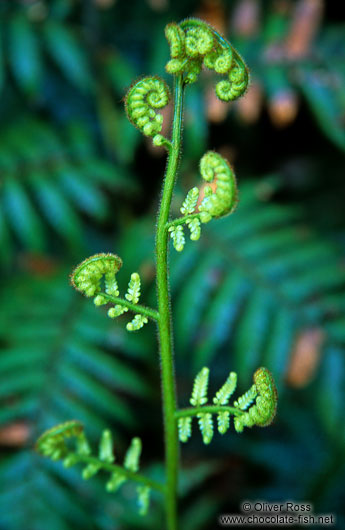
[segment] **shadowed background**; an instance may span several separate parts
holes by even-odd
[[[159,369],[154,323],[131,335],[125,329],[126,317],[113,321],[68,286],[68,275],[74,265],[95,252],[110,251],[119,254],[125,263],[118,278],[123,290],[134,269],[143,277],[142,302],[155,305],[153,235],[165,160],[164,151],[151,145],[125,118],[123,94],[139,75],[157,74],[172,82],[164,70],[169,51],[164,35],[164,24],[191,16],[203,18],[226,36],[245,58],[251,72],[251,87],[239,102],[228,105],[217,100],[213,92],[214,77],[207,72],[187,90],[183,160],[172,211],[176,216],[187,190],[200,183],[197,163],[207,149],[216,149],[234,164],[241,197],[235,214],[204,226],[200,242],[188,242],[181,255],[171,250],[171,273],[179,405],[187,405],[194,375],[205,365],[210,366],[210,395],[221,386],[230,370],[238,372],[240,393],[250,386],[253,372],[260,364],[269,367],[276,379],[280,398],[277,419],[270,428],[216,434],[209,448],[203,445],[195,424],[193,439],[182,447],[181,501],[181,529],[190,530],[215,529],[217,514],[237,512],[242,499],[312,502],[316,513],[336,513],[339,529],[344,525],[345,362],[344,162],[345,140],[345,25],[336,2],[317,0],[198,0],[130,0],[21,0],[2,0],[0,7],[0,253],[1,278],[0,321],[0,423],[0,530],[125,530],[162,528],[162,511],[156,497],[146,519],[136,515],[134,488],[127,484],[116,494],[105,493],[103,476],[82,482],[78,469],[67,470],[35,455],[32,444],[43,430],[69,419],[81,419],[91,440],[96,442],[102,429],[109,426],[114,433],[116,456],[120,461],[132,435],[142,436],[144,466],[161,479],[163,453]],[[169,134],[171,107],[165,113],[165,134]]]

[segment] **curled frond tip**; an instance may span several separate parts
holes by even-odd
[[[122,266],[122,261],[120,257],[114,254],[108,253],[99,253],[86,259],[74,269],[70,277],[71,283],[74,288],[89,297],[91,297],[98,293],[101,289],[101,280],[104,275],[105,277],[105,289],[108,294],[116,294],[117,288],[115,276]]]

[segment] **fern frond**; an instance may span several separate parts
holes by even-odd
[[[148,322],[148,318],[145,316],[137,314],[138,315],[135,315],[132,321],[128,323],[127,322],[126,329],[129,331],[136,331],[140,329]]]
[[[81,422],[71,421],[56,426],[42,434],[36,443],[36,449],[38,453],[53,460],[62,460],[65,467],[70,467],[79,463],[86,463],[82,473],[83,480],[88,480],[102,469],[110,473],[110,478],[106,483],[105,489],[109,492],[116,491],[127,479],[140,484],[137,489],[139,512],[142,516],[147,512],[151,487],[163,493],[162,485],[143,476],[138,474],[140,456],[142,447],[140,438],[133,438],[125,456],[123,467],[113,464],[114,458],[112,437],[109,430],[103,431],[99,446],[99,458],[86,454],[83,445],[86,439]],[[78,445],[78,440],[82,440],[82,445]]]
[[[113,449],[113,444],[112,435],[110,431],[108,430],[104,430],[102,434],[99,446],[99,459],[102,461],[112,463],[115,459]]]
[[[178,418],[178,422],[179,440],[182,442],[187,442],[190,437],[191,437],[192,431],[192,418],[187,416],[187,417]]]
[[[127,480],[125,476],[119,472],[115,472],[113,473],[112,473],[110,478],[106,484],[106,491],[111,492],[116,492],[126,481]]]
[[[242,410],[246,410],[252,403],[255,399],[258,394],[258,392],[255,383],[246,393],[241,396],[234,402],[234,406],[237,407]]]
[[[234,372],[230,372],[229,376],[224,384],[216,394],[216,395],[213,399],[213,403],[217,405],[226,405],[228,402],[231,396],[234,392],[236,388],[237,384],[237,374]]]
[[[128,308],[125,306],[121,306],[117,304],[113,307],[110,308],[107,313],[108,316],[113,319],[116,318],[121,315],[128,311]]]
[[[244,94],[248,84],[248,70],[242,58],[229,42],[224,39],[217,31],[205,22],[196,18],[189,18],[177,24],[169,24],[166,28],[166,37],[170,46],[171,59],[166,66],[167,72],[174,75],[185,74],[185,83],[195,83],[200,73],[203,65],[219,74],[227,75],[229,79],[218,82],[215,89],[217,97],[224,101],[232,101]]]
[[[209,444],[211,441],[213,437],[213,423],[212,414],[210,413],[201,413],[197,415],[199,427],[202,434],[204,444]]]
[[[125,296],[127,300],[136,304],[139,302],[140,296],[140,292],[141,282],[140,277],[138,273],[133,273],[132,272],[130,281],[128,287],[128,291]]]
[[[185,215],[193,213],[197,204],[199,195],[199,188],[195,187],[188,191],[186,198],[184,200],[182,205],[180,209],[181,213]]]
[[[73,286],[77,290],[89,297],[95,296],[94,305],[99,306],[112,302],[116,305],[108,310],[108,316],[113,319],[130,310],[138,313],[126,327],[128,331],[135,331],[140,329],[147,323],[149,318],[156,320],[158,319],[158,312],[147,307],[138,305],[141,283],[139,273],[132,273],[125,298],[118,298],[119,292],[116,278],[116,274],[122,266],[122,260],[116,254],[110,254],[100,253],[88,258],[75,268],[71,275],[71,282]],[[104,292],[102,292],[102,280],[104,276]]]
[[[190,401],[191,405],[196,406],[204,405],[207,401],[208,380],[209,378],[209,369],[205,366],[197,375],[194,380],[193,389]]]
[[[217,418],[218,430],[220,434],[225,434],[229,428],[230,424],[230,412],[228,411],[222,411],[218,413]]]
[[[106,289],[107,294],[111,294],[112,291],[117,291],[116,279],[115,276],[122,266],[122,261],[118,255],[101,253],[102,254],[97,254],[86,259],[79,265],[75,268],[71,275],[71,282],[73,287],[90,298],[101,291],[101,279],[105,276]]]
[[[198,218],[194,218],[192,219],[188,219],[186,220],[186,224],[190,230],[190,238],[192,241],[196,241],[200,239],[201,231],[201,224],[199,219]]]
[[[182,225],[178,225],[176,226],[171,226],[169,229],[170,236],[173,241],[173,245],[175,249],[179,252],[183,250],[185,243],[185,239],[183,227]]]
[[[146,515],[149,507],[151,489],[147,486],[138,486],[137,488],[138,500],[139,514],[143,516]]]
[[[232,405],[228,407],[228,402],[236,387],[237,377],[236,372],[231,372],[224,384],[213,399],[213,405],[207,405],[207,392],[209,373],[209,368],[203,368],[196,376],[190,401],[193,407],[177,411],[175,416],[178,422],[179,438],[182,442],[187,442],[191,435],[192,417],[197,416],[204,443],[208,444],[213,438],[213,414],[217,414],[217,424],[219,433],[223,434],[228,431],[230,424],[230,415],[234,414],[234,424],[236,432],[242,432],[244,427],[261,426],[268,426],[275,417],[277,405],[277,392],[273,378],[268,369],[261,367],[253,375],[254,383],[251,388]]]
[[[139,467],[139,463],[142,447],[140,438],[133,438],[125,456],[124,465],[125,468],[129,470],[134,472],[138,471]]]

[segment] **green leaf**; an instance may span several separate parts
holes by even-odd
[[[78,340],[72,340],[68,346],[68,352],[73,360],[86,370],[102,381],[115,386],[123,391],[126,391],[135,395],[147,395],[149,392],[149,387],[142,378],[122,361],[116,358],[114,354],[106,354],[101,349],[93,347],[90,343],[83,343]]]
[[[1,21],[0,24],[0,94],[1,92],[4,84],[5,76],[4,62],[3,49],[3,44],[2,39],[3,31]]]
[[[7,265],[11,262],[13,250],[10,236],[7,224],[7,221],[1,208],[0,209],[0,255],[1,261]]]
[[[68,27],[56,21],[50,20],[43,25],[43,35],[47,49],[52,57],[59,66],[67,78],[81,90],[86,93],[92,88],[93,84],[87,58],[84,52],[83,46],[72,30]]]
[[[345,103],[341,95],[343,88],[342,84],[337,89],[337,84],[331,83],[329,77],[312,70],[309,65],[299,69],[299,87],[310,106],[320,127],[330,140],[334,142],[340,149],[345,150],[345,131],[342,119],[345,109]]]
[[[99,220],[103,220],[107,216],[108,210],[107,203],[103,194],[93,183],[89,181],[77,170],[69,166],[58,171],[58,179],[62,188],[76,206],[89,215]]]
[[[200,319],[203,311],[207,305],[211,292],[214,288],[218,262],[217,255],[211,253],[202,257],[196,268],[189,276],[190,280],[184,287],[183,291],[179,295],[174,308],[175,319],[179,328],[179,333],[176,339],[177,347],[181,352],[185,351],[193,337],[197,333]]]
[[[202,322],[202,329],[195,346],[194,362],[196,366],[209,363],[210,361],[217,352],[218,348],[224,344],[228,335],[232,334],[233,326],[239,313],[250,288],[250,283],[237,271],[229,273],[221,283],[218,290],[212,298],[206,312]]]
[[[20,13],[10,18],[8,27],[9,35],[9,48],[8,50],[11,68],[18,83],[24,90],[30,93],[35,92],[39,89],[42,76],[42,68],[40,48],[40,43],[34,30],[33,26],[25,16]]]
[[[60,234],[62,238],[66,240],[73,246],[80,246],[82,238],[80,222],[74,211],[54,183],[47,180],[43,175],[37,173],[30,175],[30,183],[33,187],[35,195],[42,211],[49,221],[52,227]]]
[[[92,377],[78,369],[72,364],[67,362],[60,367],[59,374],[63,382],[72,394],[76,395],[80,399],[84,400],[101,413],[115,418],[124,425],[131,426],[134,424],[133,413],[122,399],[119,398]]]
[[[4,179],[2,194],[2,198],[6,215],[14,231],[21,242],[30,249],[38,251],[43,249],[43,232],[41,223],[32,205],[19,181],[9,176]]]

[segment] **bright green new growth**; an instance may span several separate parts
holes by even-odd
[[[180,209],[181,213],[185,215],[193,213],[197,204],[197,203],[199,196],[199,190],[196,186],[188,192],[186,197]]]
[[[200,171],[204,180],[208,182],[215,182],[216,188],[214,192],[209,185],[204,188],[205,195],[199,208],[201,221],[205,223],[209,221],[213,218],[221,217],[232,212],[236,206],[237,202],[237,189],[235,176],[232,169],[224,158],[217,153],[210,151],[202,157],[200,164]]]
[[[124,467],[129,470],[135,472],[137,472],[139,468],[139,461],[141,453],[142,448],[141,441],[139,438],[134,438],[131,443],[130,447],[127,451],[124,462]]]
[[[128,287],[128,291],[125,297],[127,300],[136,304],[139,302],[140,294],[140,288],[141,284],[140,277],[138,273],[132,273],[130,281]]]
[[[197,375],[194,381],[193,390],[192,395],[190,401],[191,405],[195,406],[204,405],[207,401],[208,380],[209,378],[209,368],[204,367]]]
[[[157,324],[160,350],[166,475],[163,485],[138,473],[141,450],[141,440],[134,437],[125,456],[123,466],[114,463],[115,456],[111,432],[107,429],[102,433],[97,456],[93,454],[80,422],[72,421],[54,427],[39,438],[35,447],[39,453],[54,460],[62,460],[66,468],[81,462],[84,466],[82,475],[85,480],[102,471],[110,473],[105,487],[108,492],[116,492],[126,480],[137,483],[139,512],[142,516],[147,512],[151,488],[163,495],[166,513],[167,530],[177,530],[177,495],[179,460],[178,441],[187,442],[192,433],[192,419],[196,416],[204,444],[210,444],[214,433],[213,415],[217,415],[218,433],[225,434],[230,427],[230,416],[234,415],[234,427],[237,432],[242,432],[244,427],[265,426],[272,422],[276,414],[277,394],[272,376],[266,368],[260,368],[254,373],[254,385],[231,406],[227,405],[237,385],[237,375],[232,371],[214,397],[211,405],[207,404],[209,369],[205,367],[196,375],[190,400],[191,408],[178,409],[175,383],[168,263],[168,241],[170,237],[176,250],[181,253],[185,245],[184,225],[188,228],[191,240],[196,241],[201,237],[201,224],[234,212],[237,202],[237,186],[234,172],[226,160],[213,150],[205,153],[200,162],[200,173],[206,183],[201,188],[193,187],[188,193],[180,209],[182,216],[171,220],[170,209],[181,155],[184,89],[197,80],[203,66],[226,77],[216,83],[215,92],[222,101],[232,101],[243,95],[248,85],[248,71],[244,62],[233,46],[205,22],[193,18],[167,25],[165,32],[170,48],[171,57],[166,66],[166,71],[174,76],[174,115],[171,140],[161,135],[163,116],[157,111],[169,104],[170,90],[163,80],[155,76],[141,78],[129,88],[125,101],[125,107],[128,118],[144,135],[152,137],[153,145],[166,147],[168,156],[156,231],[157,310],[140,304],[141,280],[137,271],[131,274],[126,294],[121,298],[116,278],[123,261],[115,254],[102,253],[89,257],[76,267],[71,276],[72,285],[85,296],[93,297],[95,306],[111,305],[106,314],[113,319],[129,311],[135,315],[126,326],[128,331],[139,331],[150,319]]]
[[[250,406],[257,396],[257,389],[255,383],[246,393],[241,396],[234,402],[234,406],[239,408],[241,410],[245,410]]]
[[[217,97],[226,102],[234,100],[243,95],[247,88],[249,77],[248,70],[243,60],[236,50],[226,40],[207,24],[197,19],[189,18],[178,24],[173,23],[168,25],[165,33],[170,46],[171,59],[166,66],[167,72],[176,75],[186,74],[186,83],[191,83],[196,81],[203,65],[219,74],[227,75],[227,79],[218,82],[215,89]]]
[[[71,275],[71,282],[74,288],[81,292],[87,297],[91,297],[100,292],[101,290],[101,280],[104,275],[105,283],[105,291],[107,294],[117,296],[118,292],[116,280],[116,274],[122,266],[122,261],[120,257],[114,254],[100,253],[86,259],[79,265],[75,268]]]
[[[82,472],[82,479],[87,480],[102,470],[111,474],[104,489],[109,492],[115,492],[125,481],[131,481],[138,484],[137,491],[137,497],[139,513],[144,515],[148,508],[151,488],[162,492],[162,485],[139,474],[139,461],[142,447],[140,438],[133,438],[125,456],[123,466],[113,464],[115,459],[112,436],[109,430],[103,431],[99,444],[98,456],[92,456],[92,452],[81,423],[77,421],[70,421],[56,426],[42,434],[36,443],[36,450],[43,456],[56,460],[62,460],[65,467],[70,467],[80,463],[85,466]]]
[[[112,463],[115,459],[113,452],[113,442],[111,433],[109,430],[105,430],[102,434],[99,447],[99,458],[101,461],[108,462]]]
[[[122,260],[116,254],[97,254],[85,260],[75,268],[71,275],[71,283],[76,289],[89,297],[96,295],[94,298],[94,305],[99,306],[112,302],[116,304],[108,310],[108,316],[113,319],[120,316],[129,310],[134,312],[139,311],[130,322],[126,326],[127,331],[136,331],[140,329],[147,323],[149,318],[157,321],[157,312],[149,308],[138,305],[140,295],[141,281],[138,273],[132,273],[130,279],[127,292],[124,298],[119,298],[119,292],[116,280],[116,274],[122,266]],[[104,291],[102,291],[102,280],[104,276]]]
[[[231,396],[234,392],[236,388],[237,384],[237,374],[234,372],[230,372],[229,376],[224,384],[216,394],[216,395],[213,399],[213,403],[217,405],[226,405],[228,402]]]
[[[184,248],[185,242],[185,238],[183,228],[181,225],[176,225],[178,226],[173,226],[169,227],[170,236],[172,239],[174,248],[179,252],[181,252]]]
[[[205,367],[195,377],[192,394],[190,402],[194,407],[177,412],[179,431],[179,438],[181,442],[187,442],[191,435],[192,417],[197,416],[200,430],[205,444],[209,444],[213,436],[213,423],[212,414],[217,414],[218,432],[225,435],[230,425],[230,414],[234,415],[234,424],[236,432],[242,432],[244,427],[263,426],[269,425],[275,417],[277,404],[277,393],[272,374],[265,368],[258,368],[253,377],[254,383],[250,389],[229,407],[228,403],[231,396],[235,391],[237,383],[237,376],[236,372],[231,372],[222,387],[217,391],[213,401],[213,405],[207,405],[207,392],[209,373],[209,369]],[[250,405],[256,400],[254,404]]]
[[[145,77],[134,84],[129,91],[126,97],[126,109],[128,117],[133,124],[140,129],[143,134],[147,136],[154,136],[161,132],[163,121],[163,116],[154,110],[164,108],[168,104],[170,96],[169,90],[164,81],[157,77]]]

